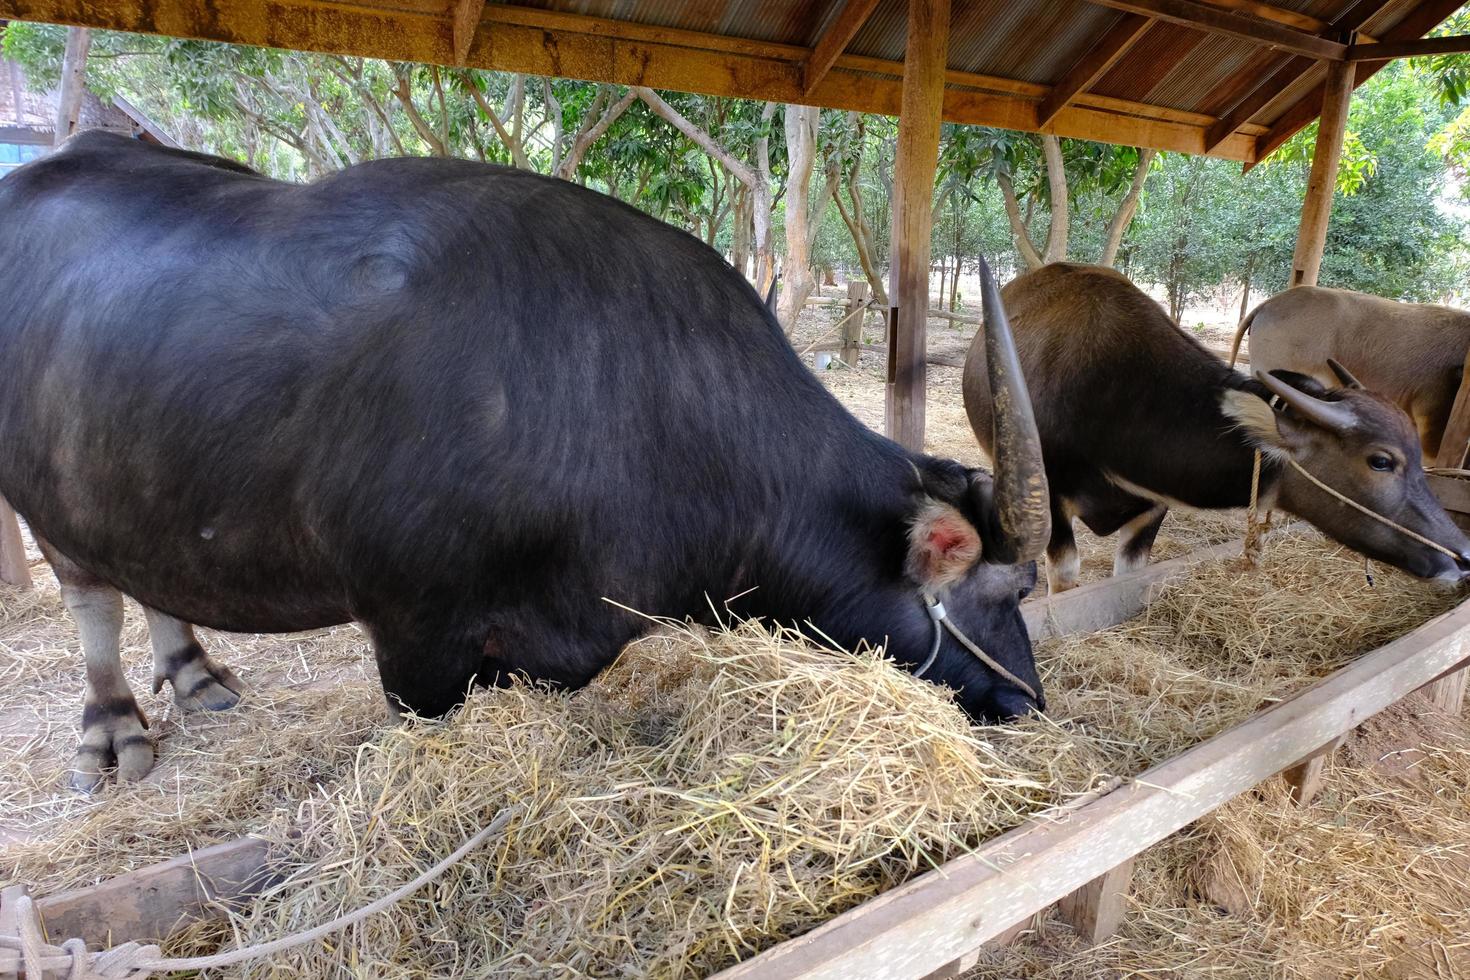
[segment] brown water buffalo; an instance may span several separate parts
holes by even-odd
[[[1327,385],[1334,383],[1325,363],[1332,357],[1369,388],[1384,395],[1404,410],[1414,422],[1426,461],[1432,461],[1439,451],[1441,439],[1460,384],[1464,361],[1470,346],[1470,313],[1439,305],[1403,303],[1352,291],[1312,286],[1292,288],[1261,303],[1241,322],[1232,345],[1230,361],[1233,366],[1244,334],[1250,333],[1250,364],[1255,371],[1289,370],[1310,376]]]
[[[1248,506],[1255,452],[1263,451],[1259,504],[1300,516],[1348,547],[1421,576],[1459,582],[1470,567],[1470,543],[1434,498],[1420,466],[1418,441],[1408,417],[1392,402],[1362,387],[1341,367],[1331,389],[1302,374],[1280,371],[1248,377],[1229,368],[1168,318],[1160,306],[1113,269],[1058,263],[1016,278],[1002,293],[1040,434],[1052,513],[1047,573],[1054,592],[1075,586],[1079,566],[1071,522],[1077,516],[1098,536],[1122,530],[1114,573],[1145,565],[1155,537],[1170,505],[1210,509]],[[983,343],[977,340],[967,356],[963,382],[965,408],[982,446],[991,451],[993,416]],[[1305,474],[1452,552],[1431,548],[1343,503]]]

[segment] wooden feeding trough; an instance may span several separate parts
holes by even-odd
[[[1457,710],[1470,653],[1470,603],[1466,603],[1240,724],[1135,777],[1111,782],[1094,793],[1047,812],[969,853],[723,972],[722,978],[886,976],[912,978],[953,975],[971,965],[983,945],[1006,941],[1037,914],[1055,905],[1079,933],[1095,941],[1106,937],[1120,922],[1135,856],[1171,834],[1278,773],[1284,775],[1299,803],[1311,799],[1325,755],[1351,730],[1409,693],[1425,687],[1442,708]],[[87,888],[35,898],[37,910],[52,941],[78,936],[95,947],[161,939],[187,921],[254,894],[271,882],[271,852],[265,841],[247,837],[203,849]],[[1202,559],[1220,559],[1239,553],[1240,543],[1231,542],[1023,606],[1028,628],[1036,640],[1103,629],[1140,613],[1163,586]],[[0,927],[14,919],[16,890],[0,897]],[[18,969],[0,953],[0,978]]]

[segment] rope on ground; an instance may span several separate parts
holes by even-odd
[[[403,886],[365,906],[316,927],[257,945],[201,957],[163,957],[157,945],[129,942],[100,953],[88,952],[84,940],[72,938],[58,946],[46,943],[32,898],[22,894],[15,902],[20,925],[20,936],[0,936],[0,949],[18,950],[22,955],[23,975],[30,980],[45,980],[47,972],[62,973],[67,980],[141,980],[156,973],[199,970],[226,967],[272,955],[307,944],[362,921],[389,908],[437,878],[489,838],[499,833],[523,808],[514,806],[502,809],[492,821],[445,858]]]

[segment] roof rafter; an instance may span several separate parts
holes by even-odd
[[[809,94],[828,73],[875,8],[879,0],[845,0],[837,16],[818,40],[804,66],[803,91]]]
[[[1084,92],[1122,58],[1132,46],[1155,22],[1153,18],[1137,14],[1125,13],[1081,58],[1042,100],[1038,110],[1038,126],[1044,128],[1078,95]]]
[[[1258,138],[1255,161],[1246,164],[1246,171],[1267,156],[1320,115],[1324,99],[1325,85],[1320,83],[1278,117],[1269,132]],[[1418,39],[1446,19],[1463,5],[1463,0],[1427,0],[1407,13],[1402,21],[1380,36],[1381,44]],[[1374,62],[1361,62],[1355,65],[1353,88],[1359,87],[1389,62]]]
[[[1404,41],[1350,46],[1347,58],[1351,61],[1375,61],[1449,54],[1461,54],[1470,52],[1470,35],[1455,35]]]
[[[1312,59],[1294,58],[1284,63],[1227,113],[1211,126],[1206,135],[1207,150],[1216,147],[1235,133],[1262,109],[1279,97],[1294,82],[1316,65]],[[1331,33],[1345,35],[1357,31],[1389,4],[1392,0],[1370,0],[1359,4],[1327,28]],[[1361,40],[1364,36],[1360,31],[1357,35]]]
[[[1226,34],[1258,43],[1271,45],[1295,53],[1321,60],[1343,60],[1348,46],[1273,21],[1245,15],[1195,0],[1086,0],[1092,4],[1149,16],[1206,32]]]
[[[454,0],[453,11],[453,43],[456,65],[465,65],[472,44],[478,31],[485,0]]]

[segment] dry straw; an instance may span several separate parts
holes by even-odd
[[[1098,634],[1052,642],[1039,649],[1052,717],[1004,727],[971,728],[943,692],[893,669],[874,654],[838,655],[750,624],[725,632],[671,627],[632,645],[592,687],[571,695],[520,687],[480,693],[448,721],[364,734],[359,727],[378,703],[368,679],[347,682],[341,691],[300,691],[304,710],[278,719],[281,701],[249,707],[250,733],[180,731],[166,740],[164,765],[193,773],[174,813],[139,814],[141,789],[115,790],[68,828],[6,853],[4,872],[40,886],[108,873],[134,853],[250,830],[272,835],[289,859],[289,878],[226,924],[198,925],[166,950],[177,955],[257,942],[317,924],[385,894],[446,854],[506,805],[525,808],[506,836],[398,907],[321,944],[257,967],[251,975],[334,977],[516,975],[700,976],[792,936],[1115,776],[1134,774],[1231,725],[1452,605],[1455,598],[1385,569],[1369,587],[1359,559],[1306,534],[1273,541],[1259,576],[1214,562],[1169,590],[1138,620]],[[1262,883],[1272,832],[1248,814],[1237,832],[1224,818],[1176,838],[1144,862],[1142,891],[1160,910],[1132,949],[1114,944],[1089,955],[1058,945],[1086,977],[1155,969],[1186,962],[1193,911],[1182,897],[1200,891],[1198,864],[1220,853],[1235,878]],[[1284,947],[1238,916],[1216,916],[1200,934],[1219,942],[1219,964],[1270,976]],[[1014,952],[996,974],[1046,973],[1069,961]],[[1275,907],[1275,892],[1258,883],[1243,907]],[[336,719],[308,716],[329,704],[340,706]],[[1418,874],[1439,874],[1440,864],[1420,862]],[[1284,936],[1301,922],[1271,920]]]

